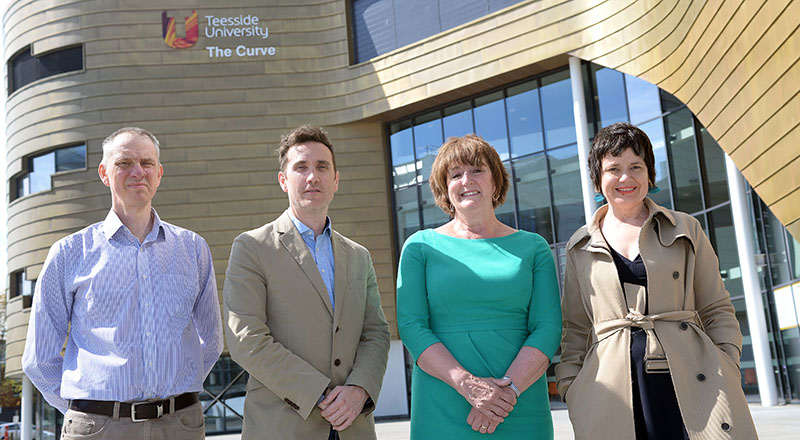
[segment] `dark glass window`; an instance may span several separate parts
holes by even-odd
[[[81,145],[61,148],[28,158],[26,164],[26,171],[12,179],[10,183],[12,200],[27,195],[49,190],[52,188],[52,175],[59,172],[86,168],[86,145]]]
[[[544,122],[546,145],[548,149],[576,142],[576,135],[572,102],[572,91],[568,69],[543,77],[540,91],[542,103],[542,111]]]
[[[420,224],[419,209],[420,203],[418,197],[418,186],[414,185],[409,187],[403,188],[395,191],[395,204],[398,238],[398,249],[402,249],[402,247],[408,237],[415,232],[420,229]],[[430,192],[429,187],[422,190]]]
[[[83,70],[83,46],[76,46],[69,48],[55,51],[36,57],[32,56],[30,47],[28,47],[11,58],[8,63],[9,80],[8,89],[9,94],[30,83],[50,76],[62,73]]]
[[[474,112],[476,132],[497,150],[501,160],[507,160],[509,157],[509,152],[506,125],[506,111],[504,106],[503,93],[500,91],[476,99]]]
[[[693,116],[688,109],[684,108],[671,114],[666,117],[667,136],[672,166],[672,182],[676,209],[684,212],[693,213],[703,209],[702,194],[693,121]]]
[[[19,296],[23,296],[32,297],[35,289],[35,280],[27,280],[24,269],[10,273],[10,287],[9,298],[13,298]]]
[[[451,218],[440,209],[435,203],[434,197],[429,185],[427,183],[420,186],[422,203],[423,228],[434,228],[447,223]]]
[[[513,228],[517,228],[515,202],[514,204],[515,197],[515,193],[513,184],[511,184],[507,193],[505,201],[503,205],[497,207],[495,210],[497,217],[500,221]],[[510,163],[504,163],[510,182],[513,176]]]
[[[540,234],[550,243],[554,243],[551,218],[550,186],[548,177],[549,173],[545,154],[539,154],[514,161],[519,209],[519,228]]]
[[[352,29],[353,61],[359,63],[471,21],[516,3],[523,0],[441,0],[437,1],[421,0],[350,0],[350,9]]]
[[[656,176],[655,185],[661,190],[654,194],[649,194],[649,197],[655,202],[660,205],[668,208],[672,208],[671,195],[671,189],[669,179],[669,166],[668,162],[663,120],[659,118],[639,126],[647,135],[650,140],[653,147]]]
[[[473,124],[472,108],[469,101],[444,108],[443,126],[445,139],[456,136],[462,136],[475,132]]]
[[[551,175],[556,242],[566,242],[574,232],[586,223],[585,213],[583,205],[582,187],[578,157],[577,146],[574,144],[566,147],[547,151]]]
[[[701,163],[704,174],[704,190],[707,206],[713,206],[729,201],[729,195],[724,152],[718,144],[708,132],[705,127],[700,127],[701,152],[703,159]]]
[[[712,243],[719,259],[720,272],[726,288],[733,298],[744,294],[744,290],[741,275],[741,268],[739,263],[738,250],[737,244],[731,211],[730,204],[726,204],[708,213],[709,222],[711,226],[711,231]]]
[[[592,70],[595,78],[597,95],[595,103],[597,111],[600,117],[600,127],[605,127],[617,122],[628,121],[628,112],[626,101],[619,98],[625,95],[625,87],[622,73],[614,70],[592,64]]]
[[[649,120],[661,115],[661,108],[658,87],[644,80],[626,74],[624,75],[626,87],[629,115],[631,123],[636,124]]]
[[[439,147],[443,144],[442,133],[441,116],[439,111],[435,111],[415,118],[414,135],[414,141],[417,160],[421,166],[421,175],[422,181],[427,181],[429,178],[433,162],[437,154]]]
[[[510,135],[512,158],[540,151],[544,148],[539,93],[536,81],[530,81],[521,85],[509,88],[506,103],[508,115],[508,123]]]
[[[410,121],[404,121],[390,125],[390,139],[392,162],[392,170],[394,189],[417,183],[417,165],[414,157],[412,127]]]

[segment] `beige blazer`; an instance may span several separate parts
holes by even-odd
[[[315,405],[326,388],[346,384],[362,386],[373,402],[377,401],[387,363],[390,335],[380,302],[380,296],[371,257],[366,249],[336,232],[332,232],[335,277],[334,282],[335,313],[313,257],[285,211],[278,219],[257,229],[240,234],[233,243],[223,291],[227,342],[232,358],[249,373],[244,410],[243,439],[327,439],[330,427]],[[375,439],[372,405],[347,429],[340,433],[341,439]]]
[[[756,440],[757,436],[742,387],[739,366],[742,337],[733,306],[720,276],[718,259],[700,223],[690,215],[665,209],[645,198],[650,215],[640,231],[639,249],[648,274],[647,289],[629,285],[621,286],[615,264],[598,224],[608,210],[607,205],[598,209],[589,224],[576,231],[568,243],[562,308],[564,328],[561,347],[561,361],[555,368],[559,391],[567,403],[576,439],[635,439],[632,399],[630,359],[630,326],[635,325],[648,331],[646,365],[671,376],[683,420],[691,440]],[[645,316],[645,296],[650,308]]]

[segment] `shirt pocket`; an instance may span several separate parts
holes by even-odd
[[[161,297],[163,298],[164,310],[168,315],[166,319],[170,322],[170,326],[176,331],[182,331],[186,326],[191,318],[198,291],[198,286],[196,280],[181,274],[165,274],[162,288]]]

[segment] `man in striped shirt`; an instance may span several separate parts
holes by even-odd
[[[208,245],[198,234],[162,221],[151,204],[162,177],[158,139],[148,131],[129,126],[113,133],[103,141],[103,157],[98,169],[102,182],[111,189],[112,207],[104,220],[60,240],[51,247],[37,282],[23,359],[23,370],[49,403],[65,414],[61,439],[204,439],[204,415],[196,394],[222,351],[221,319],[212,259]]]

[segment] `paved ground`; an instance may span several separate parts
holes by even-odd
[[[800,405],[787,405],[766,408],[756,404],[750,407],[761,440],[797,440],[800,436]],[[409,421],[386,421],[377,423],[376,428],[379,440],[409,440]],[[566,410],[553,410],[553,416],[555,431],[555,440],[573,440],[573,434]],[[240,434],[229,435],[209,436],[209,440],[240,440]]]

